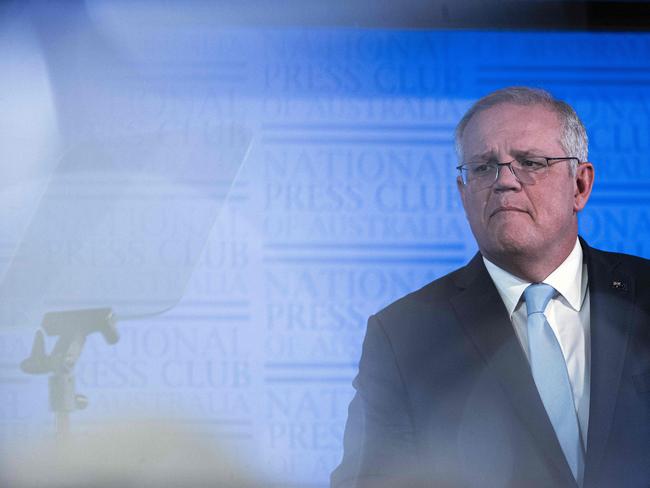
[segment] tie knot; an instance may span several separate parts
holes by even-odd
[[[527,309],[527,314],[530,315],[534,313],[543,313],[550,299],[555,295],[556,291],[552,286],[544,283],[533,283],[526,288],[524,292],[524,297]]]

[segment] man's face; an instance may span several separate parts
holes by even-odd
[[[501,167],[497,181],[488,188],[473,192],[459,181],[458,186],[469,223],[482,253],[490,260],[501,263],[514,256],[543,256],[553,252],[560,253],[572,248],[577,234],[577,223],[576,212],[584,207],[586,200],[579,189],[582,167],[576,177],[571,176],[568,166],[571,161],[563,161],[552,165],[549,169],[546,178],[534,184],[521,184],[507,166]],[[523,106],[503,103],[475,114],[466,127],[462,138],[463,162],[478,161],[508,162],[520,155],[555,157],[568,156],[560,144],[561,126],[558,116],[543,105]]]

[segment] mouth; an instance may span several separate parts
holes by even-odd
[[[529,213],[525,210],[520,208],[507,206],[503,206],[505,207],[500,207],[491,212],[490,217],[491,218],[496,215],[503,212],[510,212],[525,213]]]

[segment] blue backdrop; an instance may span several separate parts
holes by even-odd
[[[78,366],[78,389],[90,397],[89,409],[73,414],[73,427],[80,432],[107,419],[138,413],[169,415],[193,429],[231,446],[243,463],[282,486],[324,486],[341,456],[342,434],[367,316],[400,296],[466,263],[476,251],[455,187],[453,127],[472,102],[493,89],[511,85],[543,87],[574,106],[587,126],[597,179],[592,197],[580,220],[581,233],[592,246],[650,257],[650,35],[630,34],[495,32],[426,32],[338,29],[211,30],[196,24],[119,26],[97,15],[90,24],[68,19],[54,27],[30,26],[31,49],[43,58],[55,108],[58,143],[64,147],[88,135],[99,137],[172,128],[200,141],[215,139],[226,120],[249,128],[253,142],[179,305],[159,317],[120,324],[121,342],[111,347],[93,336]],[[36,323],[24,328],[0,331],[3,374],[0,393],[0,432],[4,456],[22,438],[53,431],[44,377],[24,377],[15,365],[28,355]],[[156,228],[168,227],[191,241],[191,215],[184,219],[161,219]],[[21,236],[4,225],[5,264]],[[84,45],[75,41],[75,34],[93,39]],[[109,59],[124,70],[106,69]],[[28,41],[19,41],[15,49],[27,49]]]

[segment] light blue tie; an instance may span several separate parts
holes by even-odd
[[[578,485],[582,487],[582,480],[584,472],[584,452],[580,437],[577,418],[565,360],[555,335],[544,315],[544,311],[551,298],[556,294],[556,290],[548,284],[535,283],[528,286],[524,292],[528,317],[527,321],[530,362],[533,377],[546,411],[552,424],[564,454]]]

